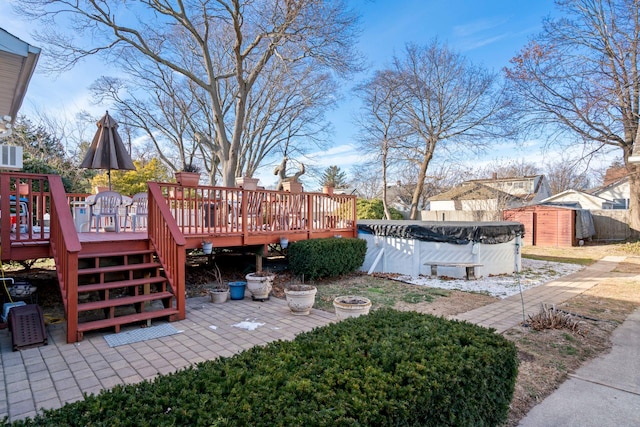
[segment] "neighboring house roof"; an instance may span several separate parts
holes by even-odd
[[[610,202],[603,198],[584,192],[577,190],[566,190],[562,192],[547,198],[540,201],[539,204],[544,205],[550,205],[567,207],[585,209],[601,209]]]
[[[32,46],[0,28],[0,117],[10,116],[12,125],[15,120],[26,93],[29,82],[33,73],[40,54],[40,48]]]
[[[519,198],[524,202],[530,202],[534,200],[538,194],[550,195],[550,189],[543,175],[533,175],[529,176],[513,177],[499,178],[495,177],[488,179],[479,179],[466,181],[465,183],[476,183],[499,189]],[[518,187],[515,183],[533,182],[533,188],[528,188],[529,186]]]
[[[607,184],[597,188],[590,191],[590,193],[596,196],[610,191],[617,188],[617,187],[621,187],[627,185],[629,180],[628,175],[613,181],[611,181]]]
[[[429,201],[468,200],[480,200],[497,199],[510,200],[516,198],[515,196],[497,189],[473,181],[469,181],[448,191],[429,198]]]
[[[353,195],[360,196],[360,194],[357,188],[353,187],[348,187],[350,188],[335,188],[334,190],[334,194],[347,195]]]

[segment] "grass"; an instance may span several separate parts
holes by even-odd
[[[535,260],[554,262],[576,264],[581,265],[588,266],[596,262],[598,260],[591,258],[575,258],[571,257],[551,256],[538,255],[528,254],[522,254],[522,257],[525,258]]]
[[[334,298],[341,295],[358,295],[371,299],[373,308],[388,307],[393,307],[398,300],[411,304],[416,304],[422,302],[431,302],[440,297],[448,297],[452,291],[406,284],[379,277],[360,275],[355,275],[347,280],[333,281],[325,281],[315,284],[318,290],[315,307],[319,309],[332,312]]]

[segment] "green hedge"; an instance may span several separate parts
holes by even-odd
[[[376,220],[385,219],[384,208],[383,203],[381,199],[370,199],[370,200],[358,198],[356,202],[357,219],[372,219]],[[393,207],[389,207],[389,211],[392,220],[403,220],[404,218],[403,214]]]
[[[364,261],[367,247],[366,241],[356,238],[326,238],[299,241],[289,244],[289,266],[294,274],[300,276],[304,275],[305,280],[311,280],[323,277],[332,277],[356,271],[361,267]]]
[[[276,341],[264,347],[256,347],[234,356],[201,363],[176,373],[158,377],[152,382],[122,386],[45,413],[34,420],[18,421],[14,425],[116,426],[129,425],[138,427],[166,425],[195,426],[493,426],[505,421],[517,374],[517,352],[513,344],[490,330],[470,324],[412,312],[400,312],[390,309],[379,309],[368,315],[350,319],[301,334],[293,341]]]

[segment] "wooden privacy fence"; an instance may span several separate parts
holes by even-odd
[[[621,209],[608,209],[604,210],[591,210],[596,233],[592,240],[612,241],[625,240],[630,238],[631,234],[629,226],[629,211]],[[421,211],[421,220],[426,221],[493,221],[500,220],[502,214],[498,211],[459,211]]]
[[[631,237],[631,232],[629,226],[629,210],[592,210],[591,213],[593,218],[596,234],[593,240],[625,240]]]

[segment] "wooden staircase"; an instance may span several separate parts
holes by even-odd
[[[122,325],[145,322],[149,325],[152,319],[166,318],[177,321],[179,313],[174,295],[155,252],[151,250],[148,241],[137,247],[126,241],[122,243],[130,247],[126,250],[116,245],[102,246],[83,245],[83,249],[78,255],[78,273],[77,310],[78,314],[77,341],[81,340],[85,332],[113,327],[117,333]],[[99,253],[96,249],[102,249]]]

